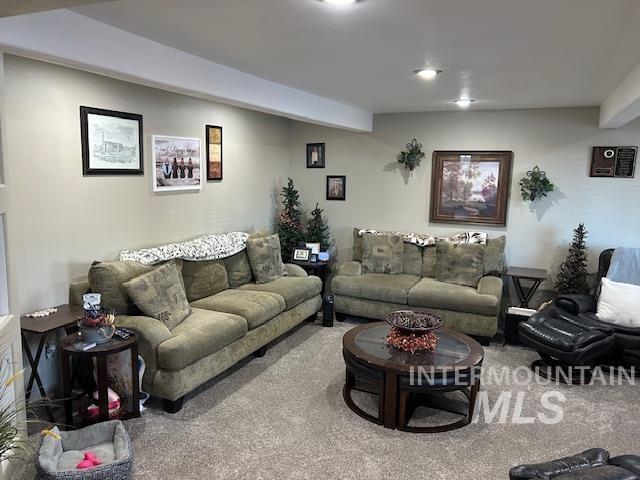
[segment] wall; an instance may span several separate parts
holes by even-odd
[[[530,110],[389,114],[375,115],[373,134],[359,134],[297,122],[292,124],[291,172],[307,211],[318,201],[325,212],[336,241],[339,261],[350,260],[351,232],[353,227],[384,229],[446,234],[471,229],[488,230],[491,236],[507,234],[507,257],[510,265],[554,268],[558,264],[577,223],[584,221],[589,231],[590,263],[593,270],[598,251],[609,246],[639,246],[640,231],[638,206],[640,199],[640,167],[634,179],[592,178],[588,176],[592,145],[638,145],[640,141],[640,120],[616,130],[598,129],[598,108],[565,108]],[[429,214],[432,150],[513,150],[514,158],[511,192],[506,228],[484,227],[430,223]],[[537,163],[557,186],[557,190],[531,210],[521,201],[518,180]],[[395,162],[395,155],[415,136],[422,145],[427,157],[410,176]],[[346,201],[325,201],[325,175],[347,175]],[[305,169],[305,143],[326,142],[326,169]]]

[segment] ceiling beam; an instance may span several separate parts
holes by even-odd
[[[603,102],[600,107],[600,111],[599,124],[600,128],[617,128],[626,124],[640,115],[640,62]]]
[[[323,97],[248,74],[136,35],[68,10],[55,10],[14,17],[0,18],[0,50],[60,64],[170,91],[238,106],[308,122],[356,131],[371,132],[373,125],[372,113]]]

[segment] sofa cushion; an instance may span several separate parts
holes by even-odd
[[[159,368],[170,370],[179,370],[219,350],[246,335],[248,330],[247,321],[242,317],[236,315],[197,308],[192,308],[192,314],[171,331],[171,337],[159,345],[157,351]]]
[[[253,281],[253,274],[246,249],[230,257],[224,258],[223,262],[226,268],[229,286],[231,288],[236,288],[239,286]]]
[[[261,284],[269,282],[287,274],[282,260],[279,236],[275,235],[263,236],[256,238],[247,238],[247,251],[252,270],[257,283]]]
[[[485,315],[496,315],[499,308],[499,300],[496,296],[487,294],[480,294],[475,288],[466,286],[442,282],[429,278],[423,278],[408,292],[408,305],[416,307],[429,308],[447,310]]]
[[[381,235],[367,234],[363,236],[362,259],[362,263],[363,273],[374,273],[397,274],[402,273],[403,263],[403,248],[404,243],[402,237],[394,235]]]
[[[402,273],[407,274],[421,276],[422,274],[423,252],[424,248],[420,246],[407,242],[403,242],[403,248]]]
[[[407,304],[407,297],[410,289],[420,281],[420,276],[401,274],[393,275],[374,273],[368,273],[357,276],[336,276],[332,282],[332,289],[334,293],[345,296],[390,302],[400,304]]]
[[[250,330],[265,323],[286,309],[286,304],[284,298],[280,295],[274,293],[253,291],[236,289],[229,289],[214,295],[200,299],[191,303],[192,307],[234,314],[244,317],[247,321],[249,331]]]
[[[320,294],[322,287],[322,283],[319,277],[315,276],[309,276],[305,277],[281,277],[267,283],[261,284],[245,284],[238,289],[274,293],[279,295],[284,298],[287,310],[288,310],[313,297]]]
[[[220,260],[211,260],[209,261],[184,261],[182,270],[182,274],[184,281],[184,285],[187,298],[190,302],[213,295],[229,288],[227,272],[223,262]]]
[[[362,241],[362,236],[359,234],[360,230],[359,228],[353,228],[353,236],[352,259],[354,261],[362,261],[362,248],[363,246]]]
[[[504,269],[504,254],[506,243],[506,237],[505,235],[496,238],[488,239],[485,247],[484,260],[484,275],[502,276]]]
[[[470,286],[475,288],[482,277],[484,273],[484,245],[466,243],[456,244],[446,241],[439,241],[436,247],[436,278],[440,281],[454,284]]]
[[[422,277],[436,278],[436,268],[437,250],[435,245],[425,247],[423,252],[422,269]]]
[[[123,284],[128,281],[145,273],[152,271],[154,267],[131,261],[114,261],[112,262],[93,262],[88,273],[89,284],[92,292],[101,294],[101,305],[108,310],[115,310],[117,314],[125,315],[137,312],[133,305]]]
[[[187,300],[183,285],[180,279],[180,274],[174,262],[169,262],[151,271],[122,284],[130,298],[145,315],[155,318],[161,321],[171,330],[181,323],[191,312],[191,308]]]

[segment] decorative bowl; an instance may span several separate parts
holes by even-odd
[[[409,310],[397,310],[387,315],[386,322],[393,327],[412,332],[423,333],[435,330],[443,326],[443,320],[435,314],[428,312]]]

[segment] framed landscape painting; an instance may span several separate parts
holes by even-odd
[[[223,169],[222,132],[222,127],[218,126],[206,125],[206,143],[207,173],[207,181],[219,180],[223,180]]]
[[[202,186],[201,140],[197,138],[152,135],[152,144],[153,190],[157,192],[166,191],[189,190],[199,190]]]
[[[83,175],[143,175],[143,157],[142,132],[143,124],[141,115],[89,107],[80,106],[82,156],[83,162]]]
[[[435,222],[493,225],[502,226],[506,224],[507,209],[509,196],[513,151],[435,151],[433,155],[430,221]]]

